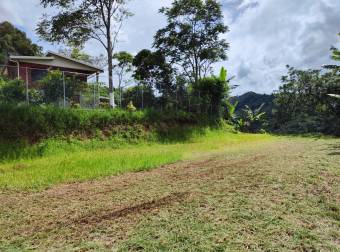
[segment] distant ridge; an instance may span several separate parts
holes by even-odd
[[[238,105],[236,109],[236,113],[240,113],[245,107],[247,105],[252,109],[256,109],[264,103],[263,111],[267,112],[268,117],[271,117],[273,112],[272,112],[274,104],[274,95],[263,94],[259,94],[254,92],[248,92],[244,94],[239,96],[232,97],[231,101],[234,103],[234,102],[238,101]]]

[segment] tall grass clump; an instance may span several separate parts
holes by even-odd
[[[145,127],[162,127],[165,125],[179,125],[188,124],[192,125],[196,124],[200,121],[195,115],[183,112],[162,113],[153,110],[149,110],[132,112],[117,109],[113,110],[95,110],[65,109],[48,106],[44,107],[38,106],[19,106],[8,104],[0,104],[0,139],[4,141],[13,141],[18,142],[22,141],[31,142],[38,142],[39,140],[54,137],[81,136],[92,137],[97,135],[98,131],[110,135],[116,131],[115,128],[119,126],[124,126],[141,125]]]

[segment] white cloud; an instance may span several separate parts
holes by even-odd
[[[285,73],[285,65],[288,64],[302,68],[313,68],[329,62],[329,48],[338,41],[336,34],[340,32],[339,28],[340,18],[340,2],[325,0],[305,0],[301,1],[289,0],[263,0],[254,8],[249,8],[230,25],[231,32],[226,36],[231,43],[231,48],[229,52],[229,61],[225,63],[230,70],[232,74],[236,75],[236,83],[241,87],[235,92],[240,93],[250,90],[260,92],[270,92],[278,87],[280,83],[280,76]],[[230,16],[229,10],[225,9],[226,16]]]

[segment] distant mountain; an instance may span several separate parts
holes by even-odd
[[[231,101],[233,103],[237,101],[238,101],[238,105],[236,109],[236,113],[240,113],[245,107],[247,105],[252,109],[256,109],[264,103],[263,111],[267,113],[268,117],[271,117],[274,104],[273,102],[274,100],[274,95],[260,94],[253,92],[248,92],[244,94],[239,96],[232,97]]]

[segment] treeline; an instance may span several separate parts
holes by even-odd
[[[167,18],[167,25],[155,33],[154,37],[153,50],[144,49],[137,53],[134,57],[127,52],[121,52],[114,54],[113,58],[115,63],[113,68],[118,80],[118,87],[116,91],[116,98],[118,106],[125,107],[131,100],[136,108],[152,108],[164,110],[183,110],[198,113],[209,113],[216,116],[221,114],[223,100],[227,98],[229,89],[227,79],[221,81],[220,76],[213,76],[212,66],[215,62],[226,59],[226,52],[230,45],[220,36],[228,31],[228,27],[224,25],[223,16],[220,3],[216,1],[189,1],[181,0],[173,2],[171,6],[160,10]],[[129,85],[128,77],[132,77],[136,85],[132,87],[122,88]]]
[[[339,97],[340,91],[340,66],[336,64],[323,66],[321,69],[313,70],[301,70],[288,66],[288,74],[282,77],[282,84],[275,96],[275,110],[273,124],[272,126],[274,130],[289,133],[320,133],[336,135],[340,136],[340,101]],[[332,54],[331,58],[336,62],[340,61],[340,52],[337,48],[333,47],[331,49]]]
[[[287,74],[281,78],[282,83],[279,90],[270,95],[262,95],[251,92],[238,96],[232,98],[232,102],[237,103],[235,111],[237,120],[236,125],[242,129],[242,124],[248,124],[252,121],[257,120],[253,127],[245,129],[249,131],[260,128],[270,132],[292,134],[319,133],[340,136],[340,66],[336,64],[332,65],[326,65],[318,69],[300,70],[287,65]],[[336,62],[340,61],[340,52],[337,48],[331,47],[331,58]]]
[[[334,66],[316,70],[299,70],[292,67],[288,67],[288,74],[282,78],[283,84],[275,95],[275,105],[273,125],[273,130],[289,133],[319,133],[340,135],[340,100],[329,94],[340,94],[340,67]]]

